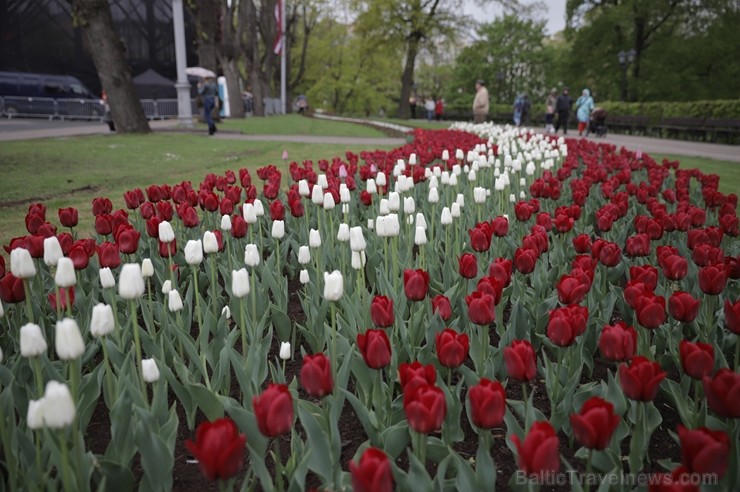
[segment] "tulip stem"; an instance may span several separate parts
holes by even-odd
[[[211,302],[213,313],[214,318],[218,319],[217,309],[218,307],[218,301],[216,269],[216,264],[215,266],[216,258],[212,255],[208,255],[212,257],[208,259],[209,263],[210,271],[210,279],[212,295]]]
[[[242,344],[242,353],[246,364],[247,354],[247,337],[245,310],[245,306],[244,297],[240,297],[240,324]]]
[[[62,316],[62,306],[59,286],[55,283],[54,287],[55,291],[55,304],[54,308],[55,308],[57,320],[60,320]]]
[[[2,441],[3,449],[7,467],[8,475],[7,483],[11,492],[17,490],[16,485],[16,476],[18,469],[16,462],[16,456],[12,450],[7,433],[5,418],[5,414],[0,417],[0,438]],[[37,435],[36,441],[37,459],[37,464],[39,471],[39,481],[43,475],[40,464],[40,440]]]
[[[76,487],[73,486],[70,480],[69,471],[70,466],[69,461],[69,454],[67,440],[64,434],[64,428],[60,432],[60,438],[62,461],[61,468],[62,466],[62,474],[64,486],[64,490],[76,490]]]
[[[135,300],[131,299],[129,302],[132,331],[134,335],[135,347],[135,365],[137,373],[139,376],[139,380],[141,388],[145,401],[147,400],[145,383],[143,378],[142,363],[142,354],[140,337],[139,328],[137,320],[137,309]]]
[[[116,400],[117,400],[117,396],[114,392],[113,379],[113,374],[105,339],[101,338],[100,342],[103,350],[105,367],[106,372],[105,379],[106,388],[109,396],[108,397],[112,407]]]
[[[252,328],[253,332],[252,337],[252,343],[256,342],[258,330],[256,310],[256,289],[255,291],[256,279],[255,280],[256,273],[254,269],[250,278],[251,286],[252,313]]]
[[[27,278],[24,278],[23,281],[24,289],[26,304],[26,311],[29,324],[30,323],[34,323],[33,311],[32,306],[31,294],[29,286],[29,282]]]
[[[593,449],[589,448],[584,478],[586,482],[585,485],[584,492],[590,492],[591,479],[592,469],[592,461]]]
[[[738,334],[737,336],[736,334],[735,352],[734,371],[737,372],[740,367],[740,334]]]
[[[521,383],[522,388],[522,392],[524,403],[524,414],[525,432],[529,431],[528,413],[529,415],[528,407],[529,409],[529,402],[528,391],[526,381]]]
[[[336,305],[335,301],[330,303],[331,309],[331,319],[332,325],[331,338],[331,364],[333,375],[335,382],[337,379],[337,373],[338,365],[336,341],[337,336],[336,317]]]
[[[176,283],[174,275],[174,270],[173,265],[172,254],[168,244],[167,249],[168,247],[168,261],[170,273],[170,278],[173,290],[174,289],[175,289],[177,284]]]
[[[703,420],[701,413],[702,403],[701,386],[702,384],[700,380],[693,380],[694,392],[694,402],[695,406],[694,417],[694,428],[699,428],[702,424]]]
[[[31,358],[32,362],[32,366],[36,382],[37,390],[39,398],[43,397],[44,393],[44,388],[42,370],[40,356],[35,356]]]
[[[418,432],[412,430],[412,439],[416,454],[423,467],[427,466],[426,465],[426,436],[424,433]]]
[[[110,299],[109,302],[113,312],[114,324],[118,348],[121,353],[122,351],[122,345],[121,332],[117,312],[117,300],[114,292],[112,288],[104,289],[108,291]]]

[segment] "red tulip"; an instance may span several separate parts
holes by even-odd
[[[439,314],[442,320],[447,321],[451,316],[451,305],[449,299],[443,295],[440,294],[431,299],[432,307],[432,312]]]
[[[510,346],[504,348],[504,359],[508,376],[513,380],[522,381],[528,381],[534,378],[537,372],[536,361],[534,350],[530,342],[526,340],[514,340]]]
[[[698,276],[698,283],[700,288],[705,294],[712,295],[719,295],[725,288],[727,280],[727,272],[723,264],[718,265],[720,266],[711,265],[699,269]]]
[[[404,290],[407,298],[411,301],[421,301],[426,297],[429,285],[429,274],[425,271],[420,269],[414,270],[406,269],[404,272]]]
[[[168,243],[165,243],[161,241],[158,241],[158,249],[159,255],[163,258],[167,258],[175,256],[177,252],[177,242],[178,241],[174,240]]]
[[[470,388],[468,392],[471,420],[476,427],[483,429],[491,429],[500,425],[503,423],[506,407],[506,396],[505,391],[500,382],[481,378],[478,384]]]
[[[719,415],[729,419],[740,418],[740,374],[726,368],[722,368],[711,378],[707,376],[703,378],[703,386],[709,408]]]
[[[547,328],[547,336],[554,344],[562,347],[569,346],[574,342],[576,337],[582,334],[585,330],[588,316],[588,308],[577,305],[569,305],[564,307],[555,309],[550,312]]]
[[[526,202],[521,201],[516,203],[514,209],[515,209],[515,213],[517,220],[522,221],[526,221],[530,219],[533,212],[531,206]]]
[[[683,425],[678,424],[678,433],[681,446],[682,464],[689,473],[712,474],[720,478],[724,476],[728,466],[730,451],[730,443],[727,433],[708,429],[704,427],[693,430],[686,429]]]
[[[608,242],[601,247],[599,254],[599,262],[608,267],[612,267],[617,265],[621,260],[621,250],[617,244]]]
[[[141,204],[139,201],[138,196],[136,192],[132,190],[124,192],[124,200],[127,208],[131,210],[136,210]]]
[[[632,327],[628,326],[622,320],[614,325],[606,325],[602,330],[598,343],[599,349],[603,357],[609,360],[618,362],[631,360],[635,353],[637,345],[637,331]]]
[[[539,421],[534,423],[522,443],[516,434],[512,434],[510,438],[517,448],[518,460],[519,468],[528,475],[537,475],[541,477],[547,474],[558,472],[560,466],[559,451],[559,440],[551,424],[546,421]]]
[[[491,221],[491,226],[494,234],[498,237],[503,237],[507,235],[509,226],[509,222],[507,218],[502,216],[498,216]]]
[[[121,262],[118,245],[110,242],[105,242],[97,246],[97,250],[100,268],[108,267],[113,269],[118,267]]]
[[[629,365],[623,363],[619,367],[619,377],[621,386],[626,396],[632,400],[643,401],[651,401],[655,398],[660,384],[666,375],[657,362],[652,362],[642,356],[635,356]]]
[[[471,279],[476,277],[478,272],[477,259],[475,255],[470,253],[467,253],[462,255],[459,259],[459,273],[462,277],[467,279]]]
[[[269,208],[270,216],[272,220],[284,220],[285,216],[285,208],[280,200],[276,200],[271,203]]]
[[[666,320],[665,303],[665,297],[646,293],[637,298],[635,309],[639,323],[644,327],[650,329],[658,328]]]
[[[691,294],[680,291],[675,291],[669,299],[669,312],[672,317],[678,321],[685,322],[692,322],[697,316],[701,303],[699,299],[694,298]]]
[[[510,283],[511,279],[512,265],[513,264],[511,260],[503,258],[496,258],[496,260],[489,266],[488,275],[499,280],[503,287],[507,287]]]
[[[439,430],[446,415],[446,402],[444,394],[440,388],[429,384],[420,384],[408,388],[404,390],[403,406],[409,426],[413,430],[420,433],[427,434]]]
[[[115,239],[121,253],[128,254],[132,254],[136,252],[139,244],[140,234],[136,229],[131,226],[125,226],[118,229]]]
[[[633,257],[643,257],[649,255],[650,251],[650,239],[647,234],[637,234],[626,239],[625,251],[628,256]]]
[[[71,207],[66,208],[60,208],[58,211],[59,219],[62,226],[67,227],[73,227],[77,226],[78,222],[78,209]]]
[[[354,461],[349,461],[349,467],[351,476],[352,488],[355,492],[392,492],[393,488],[393,478],[390,461],[385,453],[381,450],[373,447],[368,447],[363,453],[357,465]]]
[[[563,304],[576,304],[582,301],[588,292],[591,284],[584,284],[580,279],[570,275],[563,275],[558,282],[557,287],[559,301]]]
[[[236,475],[242,467],[246,440],[245,434],[240,434],[234,422],[227,418],[222,418],[212,422],[204,422],[197,427],[195,442],[187,440],[184,445],[198,461],[202,473],[208,480],[226,480]]]
[[[382,330],[369,329],[364,334],[360,333],[357,334],[357,343],[365,363],[372,369],[382,369],[390,364],[392,352],[390,342],[385,332]]]
[[[591,249],[591,239],[588,235],[584,234],[579,234],[581,235],[576,236],[572,239],[572,243],[576,252],[579,254],[589,253]]]
[[[265,436],[271,438],[278,436],[289,431],[293,425],[294,413],[292,397],[287,385],[271,383],[265,391],[258,396],[253,397],[253,407],[259,430]]]
[[[658,272],[657,268],[651,265],[647,265],[643,266],[631,266],[629,270],[630,274],[630,279],[634,281],[641,282],[650,290],[654,290],[657,286],[658,278]]]
[[[82,244],[78,242],[75,242],[68,253],[68,257],[72,259],[75,270],[83,270],[88,266],[89,262],[89,258]]]
[[[4,277],[6,271],[6,267],[5,258],[2,256],[0,256],[0,279]]]
[[[232,227],[231,231],[232,237],[237,238],[242,238],[246,236],[248,228],[248,224],[241,216],[235,215],[232,220]]]
[[[23,280],[14,276],[12,273],[8,272],[0,279],[0,299],[6,303],[12,304],[21,302],[25,300],[25,292]]]
[[[112,203],[110,199],[102,197],[94,198],[92,202],[92,211],[95,216],[106,214],[110,214],[112,211]]]
[[[460,334],[451,329],[448,328],[436,334],[435,339],[436,350],[439,361],[442,366],[449,368],[454,368],[459,367],[468,355],[469,347],[469,339],[467,334]]]
[[[104,236],[109,235],[112,231],[112,219],[110,215],[101,214],[96,216],[94,226],[97,234]]]
[[[300,382],[307,394],[316,398],[321,398],[333,391],[333,380],[330,363],[329,359],[322,353],[304,356],[300,376]]]
[[[48,294],[47,298],[50,306],[53,311],[60,310],[66,310],[68,306],[72,307],[75,303],[75,291],[74,287],[70,287],[66,288],[59,288],[59,299],[55,293]]]
[[[688,263],[686,259],[678,255],[671,255],[666,257],[661,264],[664,275],[667,279],[677,281],[682,279],[686,276],[688,269]]]
[[[394,305],[393,300],[385,296],[376,295],[371,303],[370,310],[370,315],[374,325],[383,328],[387,328],[393,326],[395,319],[393,307]]]
[[[728,329],[735,334],[740,335],[740,298],[733,303],[731,303],[729,299],[725,299],[724,306],[725,324]]]
[[[570,415],[570,419],[576,439],[581,445],[589,449],[602,450],[608,446],[614,431],[619,424],[621,418],[614,413],[614,408],[612,404],[598,397],[592,397],[584,403],[579,413]]]
[[[288,203],[292,217],[300,217],[304,216],[305,212],[305,208],[301,199],[296,199],[294,200],[290,200]]]
[[[485,252],[489,250],[491,238],[482,228],[477,227],[467,231],[469,232],[471,248],[475,251],[480,252]]]
[[[682,340],[679,344],[679,352],[681,363],[685,373],[691,378],[699,380],[706,376],[710,376],[713,372],[714,368],[714,350],[712,345],[700,342],[694,343],[687,340]]]
[[[427,384],[434,385],[436,381],[436,372],[435,368],[432,364],[424,365],[417,361],[410,363],[401,363],[399,367],[399,376],[401,387],[403,391],[414,386],[421,384]]]
[[[514,265],[518,271],[524,274],[528,274],[533,271],[539,255],[536,250],[525,248],[517,248],[514,255]]]
[[[469,318],[472,323],[485,326],[493,322],[495,318],[495,296],[477,291],[466,297],[466,302],[468,306],[468,314]]]

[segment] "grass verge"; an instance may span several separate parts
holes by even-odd
[[[223,125],[224,129],[241,131],[241,133],[253,135],[292,135],[350,137],[374,137],[381,138],[386,136],[380,131],[373,128],[355,124],[311,118],[293,114],[258,118],[249,118],[229,120]]]
[[[719,184],[719,190],[724,193],[740,193],[740,163],[710,159],[709,158],[664,154],[656,154],[650,153],[650,156],[658,162],[661,162],[664,158],[673,161],[677,160],[680,164],[680,168],[685,169],[697,168],[702,172],[706,174],[716,174],[720,177]]]

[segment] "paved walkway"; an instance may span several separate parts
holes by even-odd
[[[740,163],[740,146],[671,140],[616,134],[609,134],[604,138],[589,138],[596,141],[609,143],[648,153],[694,156]],[[0,142],[4,141],[25,140],[54,137],[59,138],[83,135],[110,134],[106,124],[97,122],[84,122],[18,118],[10,119],[0,118]],[[346,145],[366,145],[370,148],[381,145],[401,146],[406,142],[401,138],[377,138],[287,135],[248,135],[226,131],[216,133],[215,138],[220,139],[252,141],[272,141],[306,143]],[[178,128],[176,120],[151,121],[150,125],[154,131],[194,132],[208,139],[205,130],[190,130]],[[404,131],[407,127],[384,123],[395,130]],[[368,120],[356,120],[341,118],[332,119],[361,122],[366,125]],[[568,133],[568,137],[578,138],[576,132]]]

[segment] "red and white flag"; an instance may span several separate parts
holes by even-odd
[[[274,54],[279,55],[281,54],[283,49],[284,43],[283,21],[284,9],[284,0],[277,0],[275,6],[275,16],[277,28],[277,35],[274,44],[273,48]]]

